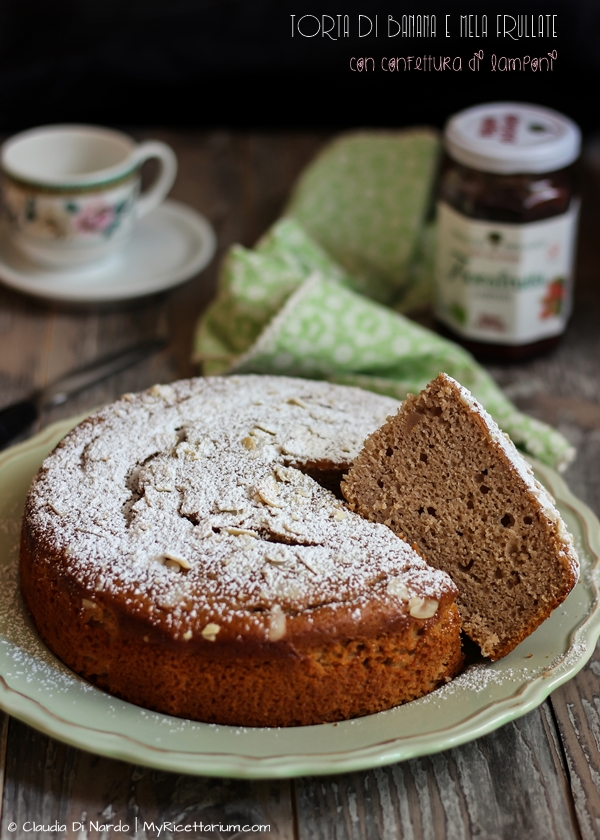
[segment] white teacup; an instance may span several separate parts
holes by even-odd
[[[2,170],[4,205],[13,242],[28,258],[43,266],[53,268],[74,268],[104,260],[123,248],[133,232],[137,220],[157,207],[170,191],[177,173],[177,160],[172,148],[159,141],[149,141],[139,144],[126,134],[101,127],[81,125],[55,125],[25,131],[7,140],[0,149],[0,165]],[[160,160],[160,172],[154,184],[140,195],[140,166],[151,157]]]

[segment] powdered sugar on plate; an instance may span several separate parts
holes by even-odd
[[[42,685],[47,696],[51,697],[54,692],[68,692],[74,680],[79,682],[84,691],[94,691],[93,687],[75,675],[55,657],[50,650],[40,643],[39,637],[21,602],[19,582],[18,557],[20,522],[20,512],[15,504],[0,523],[0,527],[7,536],[7,543],[12,547],[5,562],[0,590],[0,623],[4,629],[0,639],[4,664],[2,675],[5,679],[24,678],[27,683],[33,685]]]
[[[581,580],[560,611],[555,612],[524,645],[505,659],[480,666],[447,686],[424,698],[386,712],[333,725],[282,729],[249,729],[197,723],[154,713],[128,704],[86,684],[49,653],[31,626],[17,591],[18,544],[23,493],[40,449],[52,435],[52,429],[26,443],[21,451],[0,454],[0,542],[4,584],[0,592],[0,700],[5,710],[62,740],[105,755],[171,771],[252,778],[355,771],[453,747],[525,713],[581,668],[594,648],[600,627],[597,582],[599,525],[584,505],[563,493],[559,480],[548,468],[539,469],[570,525],[582,563]],[[67,427],[65,422],[54,430],[54,441]],[[500,672],[507,668],[506,681]]]

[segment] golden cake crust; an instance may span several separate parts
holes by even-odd
[[[383,527],[362,520],[311,476],[340,474],[351,464],[365,438],[395,406],[392,400],[329,384],[265,377],[233,377],[226,379],[191,380],[125,397],[75,428],[44,463],[30,491],[23,520],[21,574],[23,595],[44,640],[75,671],[113,694],[152,709],[197,720],[252,726],[283,726],[332,721],[375,712],[418,697],[455,675],[462,663],[454,586],[445,574],[431,570],[414,550]]]
[[[52,650],[80,675],[114,695],[156,711],[207,722],[251,726],[286,726],[338,721],[384,710],[424,695],[457,674],[463,662],[458,638],[459,618],[455,603],[442,604],[435,619],[407,621],[405,617],[389,620],[385,631],[373,636],[365,626],[361,636],[328,641],[326,629],[336,620],[334,611],[313,617],[319,633],[307,633],[303,642],[277,642],[243,646],[243,652],[199,642],[192,644],[178,643],[151,628],[142,620],[133,623],[123,604],[113,603],[80,608],[88,592],[67,585],[56,564],[42,561],[43,572],[31,554],[25,537],[22,548],[23,589],[40,633]]]

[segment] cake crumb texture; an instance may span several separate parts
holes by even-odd
[[[548,492],[535,478],[528,463],[469,392],[443,372],[417,396],[410,395],[397,413],[369,437],[341,486],[351,508],[372,521],[384,524],[416,547],[429,564],[450,574],[460,591],[457,599],[463,630],[480,646],[483,654],[494,660],[507,654],[526,637],[563,601],[577,581],[579,566],[574,544]]]

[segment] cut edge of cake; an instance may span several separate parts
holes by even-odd
[[[484,655],[495,660],[505,655],[536,629],[567,596],[578,579],[579,564],[573,541],[548,491],[537,481],[529,464],[469,391],[443,372],[417,396],[409,395],[397,413],[369,437],[342,484],[342,491],[352,509],[370,520],[380,522],[417,547],[428,563],[447,572],[459,588],[458,604],[464,632],[479,645]]]

